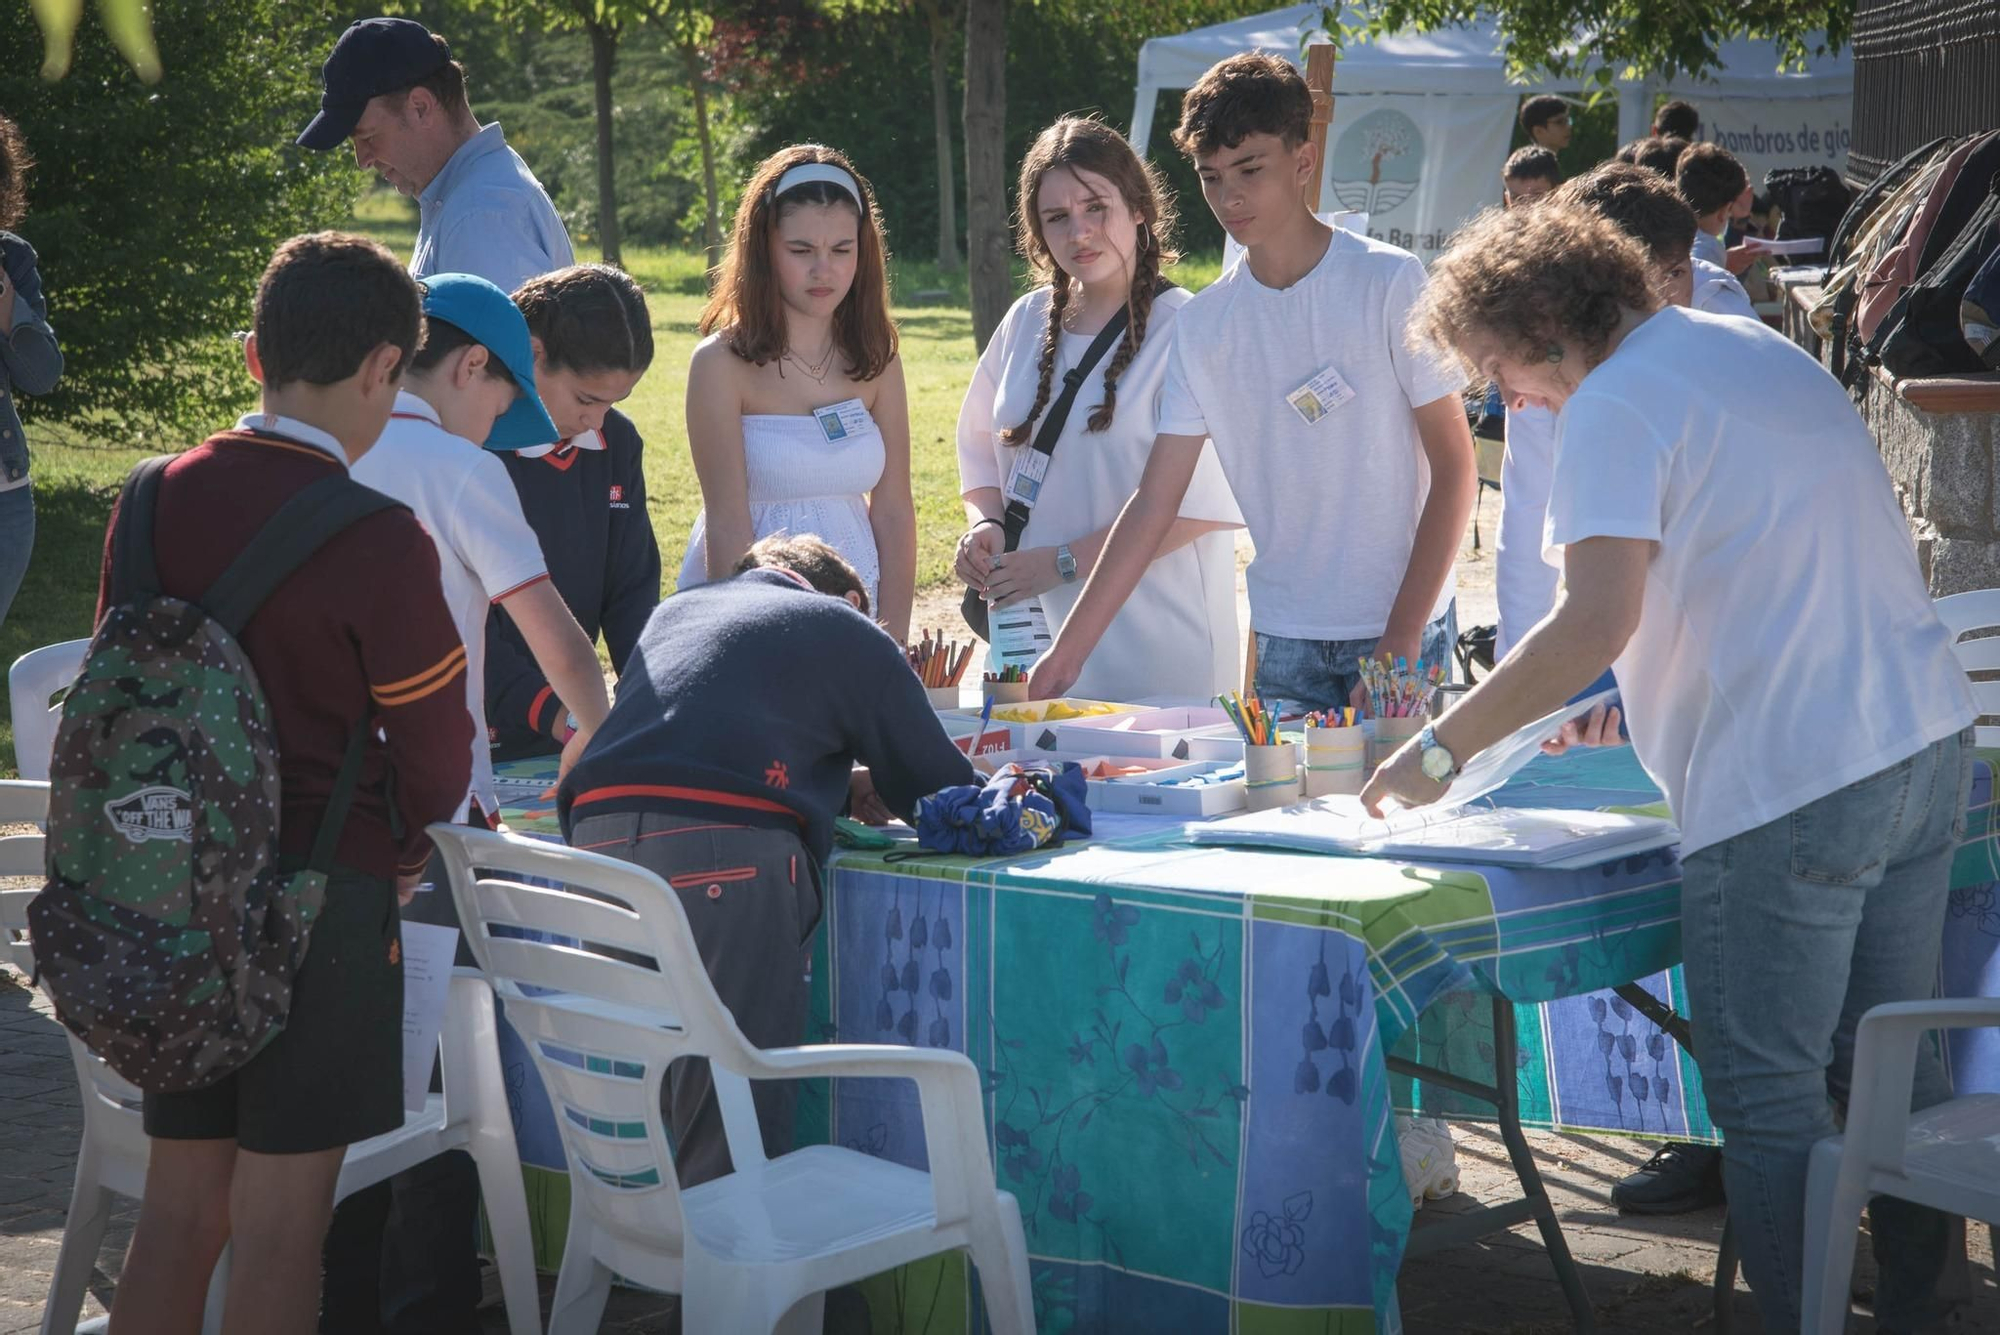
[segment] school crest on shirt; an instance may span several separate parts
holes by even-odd
[[[609,488],[609,508],[616,509],[630,509],[629,503],[625,501],[624,487],[618,484],[612,484]]]

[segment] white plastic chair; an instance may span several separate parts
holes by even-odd
[[[22,779],[47,780],[59,711],[49,705],[51,696],[76,678],[90,640],[76,639],[38,648],[18,658],[10,668],[8,681],[17,771]]]
[[[445,1093],[430,1095],[423,1112],[408,1114],[402,1128],[348,1147],[336,1187],[336,1201],[449,1150],[467,1149],[475,1160],[491,1229],[511,1335],[540,1335],[539,1298],[523,1179],[499,1061],[493,995],[474,969],[456,970],[440,1041]],[[72,1199],[41,1328],[43,1335],[72,1332],[113,1210],[113,1196],[142,1200],[150,1146],[141,1122],[141,1095],[66,1031],[85,1113]],[[36,890],[0,890],[0,950],[18,969],[33,975],[26,910]],[[48,787],[45,783],[0,780],[0,824],[45,819]],[[43,876],[43,836],[22,834],[0,839],[0,876]],[[225,1250],[212,1279],[204,1328],[206,1335],[219,1333],[230,1253]]]
[[[1961,1096],[1913,1114],[1909,1110],[1917,1045],[1929,1030],[2000,1026],[2000,999],[1946,999],[1885,1004],[1869,1010],[1858,1026],[1845,1134],[1824,1139],[1811,1152],[1806,1199],[1801,1332],[1805,1335],[1837,1335],[1845,1329],[1856,1236],[1861,1211],[1871,1196],[1888,1195],[1989,1224],[2000,1220],[2000,1093]]]
[[[1954,651],[1966,672],[2000,673],[2000,632],[2000,608],[2000,588],[1968,591],[1941,597],[1934,602],[1937,613],[1954,638]],[[1974,680],[1969,682],[1980,716],[2000,716],[2000,679]],[[2000,746],[2000,727],[1985,725],[1975,728],[1975,744],[1982,747]],[[1966,634],[1989,632],[1983,639],[1962,639]]]
[[[758,1050],[745,1039],[707,977],[678,897],[662,880],[636,865],[543,842],[440,824],[430,831],[446,864],[467,940],[537,1063],[563,1136],[572,1187],[569,1229],[549,1325],[551,1335],[596,1332],[614,1273],[682,1296],[683,1325],[689,1332],[819,1332],[825,1291],[948,1249],[967,1248],[980,1275],[990,1324],[1001,1335],[1031,1335],[1034,1309],[1018,1202],[995,1186],[977,1070],[962,1054],[885,1045],[835,1045]],[[928,1174],[843,1148],[815,1145],[767,1161],[748,1083],[751,1079],[904,1078],[917,1084],[930,1167]],[[711,1064],[734,1172],[686,1191],[680,1190],[660,1111],[661,1078],[672,1060],[705,1055]]]

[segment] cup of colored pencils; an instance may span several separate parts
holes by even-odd
[[[995,703],[1003,705],[1025,703],[1029,698],[1029,679],[1027,669],[1017,664],[1005,666],[1000,671],[985,673],[982,684],[983,693]]]
[[[920,680],[933,707],[941,710],[956,709],[960,702],[960,683],[974,652],[975,644],[971,641],[960,644],[943,636],[942,632],[926,630],[920,642],[906,647],[908,661]]]
[[[1290,805],[1301,798],[1296,744],[1281,740],[1275,711],[1258,697],[1245,698],[1233,692],[1217,697],[1217,703],[1231,719],[1244,741],[1246,803],[1250,811],[1260,811]]]
[[[1363,660],[1361,670],[1374,732],[1371,766],[1378,766],[1426,727],[1443,672],[1442,665],[1409,664],[1407,658],[1393,660]]]
[[[1305,716],[1303,781],[1305,797],[1358,794],[1364,785],[1368,750],[1367,731],[1355,708],[1342,708],[1310,712]]]

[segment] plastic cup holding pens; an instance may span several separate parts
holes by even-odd
[[[933,710],[946,711],[955,710],[961,707],[960,688],[955,685],[950,686],[926,687],[924,691]]]
[[[1354,795],[1361,791],[1367,777],[1368,737],[1365,729],[1357,722],[1354,726],[1323,727],[1309,721],[1304,728],[1304,795],[1309,798],[1334,795]]]
[[[1300,800],[1301,792],[1297,744],[1289,741],[1263,745],[1246,744],[1244,751],[1245,782],[1247,807],[1252,812],[1268,810],[1294,804]]]
[[[1030,682],[1025,679],[1015,681],[1003,681],[987,679],[981,683],[984,696],[991,699],[996,706],[1028,703],[1030,698],[1029,693]]]

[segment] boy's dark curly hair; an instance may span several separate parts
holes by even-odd
[[[27,196],[26,185],[28,173],[36,163],[16,122],[4,115],[0,115],[0,230],[13,230],[26,214]]]

